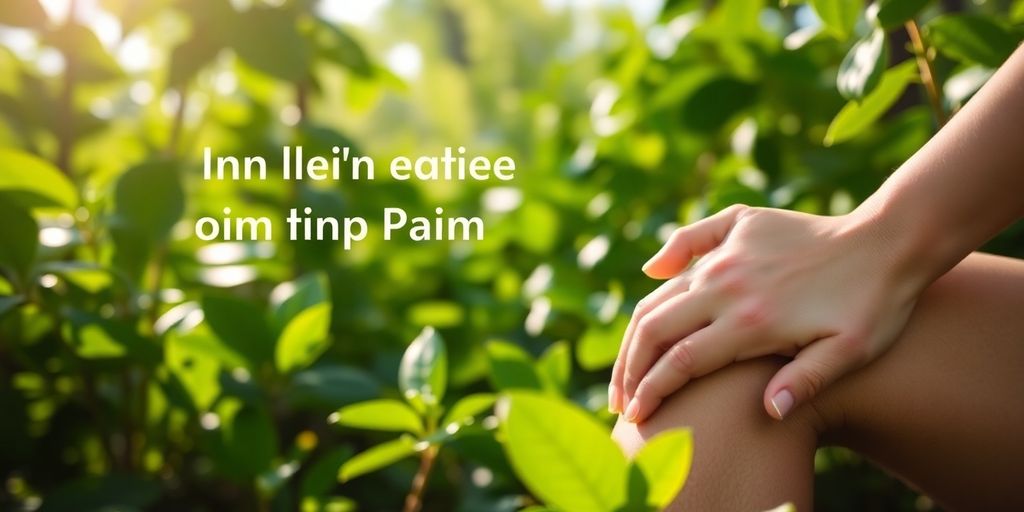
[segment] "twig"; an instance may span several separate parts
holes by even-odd
[[[915,20],[911,19],[905,25],[916,59],[923,84],[932,110],[940,129],[948,120],[948,115],[942,106],[940,93],[936,82],[933,68],[927,54],[927,49],[921,36],[919,28]]]
[[[422,454],[418,471],[414,477],[410,491],[406,498],[403,512],[419,512],[422,506],[422,500],[427,481],[433,468],[439,449],[440,448],[431,444]]]

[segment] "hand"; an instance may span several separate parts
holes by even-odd
[[[736,205],[691,225],[678,229],[642,270],[652,278],[669,279],[639,303],[627,328],[613,372],[608,405],[613,412],[623,412],[628,421],[641,422],[657,408],[661,400],[694,378],[705,375],[732,362],[770,354],[796,356],[768,382],[763,405],[769,414],[779,420],[843,375],[877,357],[895,340],[907,321],[917,296],[927,283],[911,276],[897,263],[892,244],[864,215],[825,217],[781,210]],[[692,258],[701,257],[696,266],[687,270]]]

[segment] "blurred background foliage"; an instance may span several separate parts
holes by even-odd
[[[1,0],[0,5],[0,451],[0,504],[14,510],[398,510],[418,470],[415,456],[338,483],[343,462],[392,436],[327,422],[332,411],[364,400],[401,397],[395,381],[404,349],[425,326],[434,326],[447,343],[446,408],[471,395],[526,387],[566,396],[604,423],[608,371],[633,304],[655,286],[637,270],[671,230],[735,202],[839,215],[856,206],[982,84],[1023,36],[1024,0],[844,2],[536,0]],[[394,182],[379,172],[377,181],[284,182],[274,168],[266,181],[201,181],[202,147],[221,155],[262,155],[277,167],[281,145],[300,145],[310,154],[329,155],[332,145],[348,146],[383,163],[398,155],[438,154],[444,146],[464,145],[476,154],[514,156],[519,172],[511,184]],[[480,415],[479,427],[447,442],[425,484],[425,510],[515,510],[536,502],[513,470],[488,410],[494,398],[479,394],[463,411]],[[226,205],[237,215],[283,218],[289,207],[310,206],[320,215],[365,216],[376,234],[347,252],[335,243],[274,241],[200,243],[192,233],[195,218],[220,215]],[[817,506],[823,510],[914,510],[931,504],[846,450],[824,449],[817,455]],[[488,228],[481,243],[382,241],[379,222],[385,206],[400,206],[413,215],[430,215],[436,205],[453,214],[483,216]],[[993,251],[1024,257],[1024,236],[1018,226],[990,244]],[[923,81],[914,53],[926,57],[933,79]],[[378,417],[408,426],[403,412]]]

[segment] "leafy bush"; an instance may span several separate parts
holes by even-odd
[[[662,506],[685,480],[690,443],[687,431],[667,432],[631,463],[608,441],[605,386],[631,306],[654,286],[636,270],[670,230],[735,202],[827,213],[844,213],[873,190],[978,89],[1023,36],[1024,2],[943,3],[915,0],[785,2],[668,0],[652,20],[613,6],[560,8],[547,2],[386,2],[363,23],[338,22],[367,8],[363,2],[175,0],[81,2],[65,19],[33,0],[8,0],[0,11],[0,379],[2,505],[22,509],[396,510],[405,503],[433,510],[514,510],[529,506],[595,510]],[[204,146],[219,154],[271,156],[300,143],[311,154],[328,154],[335,144],[376,157],[423,154],[458,143],[486,155],[513,155],[521,172],[506,186],[398,182],[203,181],[200,170]],[[321,215],[370,217],[393,205],[427,216],[435,208],[487,217],[486,239],[471,243],[368,239],[348,251],[329,241],[198,241],[191,230],[197,218],[223,215],[282,217],[293,207],[310,206]],[[846,451],[824,450],[818,456],[818,505],[826,510],[915,509],[921,499]],[[1019,226],[992,243],[990,250],[1024,257]]]

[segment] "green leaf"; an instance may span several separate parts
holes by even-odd
[[[818,16],[829,30],[833,34],[841,41],[848,39],[852,33],[858,17],[860,16],[863,5],[861,1],[843,0],[811,0],[811,4]]]
[[[915,17],[931,0],[880,0],[877,2],[878,8],[875,18],[875,22],[883,28],[889,30],[900,27],[906,22]]]
[[[576,351],[576,357],[581,367],[586,370],[599,370],[610,366],[616,360],[621,340],[630,319],[624,315],[619,315],[610,325],[591,325],[583,335],[577,344]]]
[[[486,350],[491,369],[490,376],[494,387],[499,390],[520,389],[533,389],[538,390],[542,388],[541,380],[534,368],[534,360],[527,352],[517,345],[507,342],[494,340],[486,344]]]
[[[258,369],[262,363],[271,360],[273,352],[273,340],[269,334],[269,328],[265,320],[263,310],[250,302],[229,296],[208,295],[202,298],[202,307],[205,320],[212,330],[222,342],[244,357],[247,369]]]
[[[749,82],[745,82],[729,76],[717,76],[700,85],[682,104],[681,115],[683,125],[693,131],[705,134],[711,134],[722,128],[731,120],[756,102],[759,88]]]
[[[687,429],[677,429],[662,432],[651,438],[634,457],[633,464],[639,468],[647,483],[647,503],[657,509],[664,509],[681,491],[688,475],[691,465],[693,452],[691,431]]]
[[[134,475],[113,473],[100,476],[89,476],[69,481],[48,492],[43,506],[38,509],[42,512],[112,511],[117,510],[123,511],[148,510],[157,505],[161,497],[161,486],[159,482]]]
[[[425,327],[406,349],[400,365],[399,376],[399,386],[405,398],[418,410],[423,411],[437,406],[444,397],[447,381],[447,357],[444,341],[433,327]]]
[[[70,308],[65,314],[67,321],[64,326],[64,335],[77,355],[84,359],[128,359],[149,364],[157,363],[159,357],[159,347],[139,335],[133,325],[120,320],[104,318],[92,313]]]
[[[536,362],[536,373],[545,389],[561,394],[567,391],[571,375],[572,366],[571,353],[568,343],[560,341],[549,346]]]
[[[356,477],[382,468],[416,453],[418,445],[411,436],[403,436],[397,439],[375,446],[354,456],[342,465],[338,474],[339,481],[346,482]]]
[[[889,56],[887,39],[884,30],[876,27],[872,32],[856,43],[846,56],[840,66],[836,81],[839,92],[846,100],[861,100],[877,86],[888,64]]]
[[[264,409],[248,405],[244,405],[237,399],[220,400],[216,411],[220,420],[219,439],[213,450],[214,459],[222,471],[232,476],[241,477],[252,477],[269,468],[277,452],[277,436],[274,425],[269,415]]]
[[[0,242],[0,267],[6,267],[12,270],[22,281],[26,285],[37,254],[38,245],[38,227],[36,222],[29,212],[5,200],[0,193]]]
[[[403,402],[391,399],[380,399],[355,404],[341,408],[336,413],[331,415],[330,421],[346,426],[374,430],[408,432],[419,435],[424,433],[423,421],[416,412]]]
[[[325,409],[333,410],[344,405],[369,399],[379,395],[379,385],[366,371],[354,367],[331,364],[320,364],[293,374],[285,396],[293,407]]]
[[[357,74],[366,77],[374,76],[374,68],[360,44],[345,30],[321,18],[316,18],[315,22],[311,28],[311,39],[319,57],[323,58],[347,68]]]
[[[496,396],[488,393],[479,393],[465,396],[456,402],[447,412],[441,423],[442,427],[447,427],[453,424],[460,426],[468,424],[472,422],[476,416],[491,408],[494,404],[496,400]]]
[[[293,281],[282,283],[275,287],[270,296],[270,309],[274,325],[278,330],[282,329],[297,315],[304,310],[314,305],[331,301],[329,280],[326,274],[320,273],[312,273],[304,275]]]
[[[917,77],[916,64],[912,61],[907,61],[892,68],[884,73],[880,82],[873,92],[859,102],[850,101],[843,107],[830,124],[823,143],[828,146],[842,142],[854,137],[868,128],[886,112],[899,98],[908,84]]]
[[[20,295],[0,295],[0,319],[8,312],[13,310],[25,302],[25,298]]]
[[[462,306],[455,302],[449,301],[428,301],[415,304],[409,310],[408,316],[410,324],[418,326],[452,327],[460,325],[463,321],[464,313]]]
[[[943,15],[927,23],[926,32],[929,42],[941,52],[952,58],[969,63],[975,63],[994,68],[999,67],[1017,47],[1018,39],[996,20],[986,16],[974,14]]]
[[[123,173],[117,183],[114,196],[115,206],[113,224],[120,228],[128,229],[150,241],[157,241],[165,239],[184,212],[184,193],[178,175],[178,163],[167,160],[153,160],[136,166]]]
[[[520,391],[509,393],[507,416],[504,420],[503,431],[506,440],[505,447],[513,469],[530,491],[549,505],[564,510],[597,511],[614,511],[625,502],[626,494],[627,463],[623,454],[610,436],[609,430],[590,415],[573,405],[553,396]]]
[[[75,208],[78,203],[77,192],[72,184],[61,171],[48,162],[31,154],[11,149],[0,149],[0,189],[5,195],[26,207],[49,206],[56,206],[69,209]]]
[[[329,334],[331,307],[330,303],[321,303],[307,309],[292,319],[285,328],[277,342],[275,358],[277,369],[283,373],[288,373],[308,366],[320,356],[329,346]]]
[[[183,337],[188,336],[175,330],[170,330],[166,338],[164,360],[173,377],[172,382],[187,399],[189,404],[198,412],[208,411],[220,393],[220,383],[219,378],[221,366],[218,360],[211,358]]]
[[[3,9],[0,9],[0,24],[20,27],[37,28],[42,28],[47,23],[47,17],[45,12],[37,0],[6,0]]]
[[[76,80],[83,82],[104,82],[122,77],[123,73],[119,65],[107,51],[93,31],[89,28],[76,22],[60,24],[56,29],[45,32],[43,36],[44,42],[57,48],[65,55],[74,55],[73,63]]]
[[[336,485],[338,470],[344,462],[352,456],[351,449],[342,446],[331,449],[317,458],[304,472],[305,474],[300,485],[300,496],[304,498],[309,497],[324,497]]]
[[[209,33],[199,33],[192,36],[171,51],[168,75],[168,86],[180,88],[186,85],[200,70],[213,61],[224,47],[224,42]]]
[[[242,60],[251,67],[267,74],[286,81],[295,81],[306,78],[311,65],[311,51],[308,43],[298,30],[295,9],[289,7],[275,8],[254,7],[238,15],[238,19],[228,27],[233,48]]]

